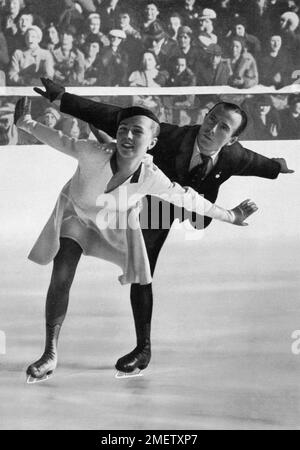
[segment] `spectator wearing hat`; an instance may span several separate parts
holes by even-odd
[[[83,28],[88,31],[81,36],[81,40],[82,44],[92,42],[98,42],[100,48],[107,46],[111,45],[110,44],[109,38],[101,31],[101,18],[99,13],[91,13],[87,18],[86,22],[86,26]]]
[[[119,29],[125,33],[126,37],[122,43],[122,49],[127,53],[128,57],[128,73],[131,73],[139,68],[143,52],[142,38],[140,32],[133,26],[134,20],[134,16],[132,11],[128,9],[124,9],[119,13],[118,18],[117,24]]]
[[[229,61],[230,61],[231,72],[232,74],[228,81],[228,85],[238,88],[249,88],[257,85],[259,80],[258,75],[258,71],[256,61],[254,57],[246,51],[246,43],[242,38],[236,37],[232,41]]]
[[[300,55],[300,48],[299,21],[300,21],[299,17],[296,13],[292,12],[286,12],[281,15],[280,20],[280,34],[282,38],[282,45],[283,49],[287,51],[290,57],[294,64],[294,69],[299,69]]]
[[[239,37],[243,38],[245,42],[250,53],[256,58],[260,56],[261,52],[261,44],[259,40],[256,36],[249,34],[246,32],[247,27],[246,20],[240,16],[239,16],[234,19],[234,22],[229,32],[226,36],[229,42],[229,48],[231,41],[234,37]]]
[[[14,116],[15,104],[4,100],[0,101],[0,145],[15,145],[18,143],[19,135],[18,130],[14,124]]]
[[[202,48],[198,48],[193,42],[193,32],[191,28],[187,26],[184,26],[179,29],[178,34],[178,39],[179,54],[186,58],[187,65],[195,74],[198,70],[198,66],[202,59],[206,57],[206,54]]]
[[[59,111],[53,107],[48,107],[43,111],[42,115],[37,118],[37,121],[51,128],[56,129],[60,129],[60,123],[61,115]],[[27,133],[22,130],[18,129],[18,145],[32,145],[41,144],[41,142],[31,134]]]
[[[217,35],[213,33],[214,27],[213,21],[217,18],[215,11],[206,7],[199,18],[199,22],[198,33],[197,32],[198,39],[197,41],[201,48],[206,51],[209,45],[217,43],[218,39]]]
[[[118,29],[114,29],[109,32],[110,45],[101,49],[99,54],[100,70],[99,82],[104,86],[126,86],[128,79],[128,55],[122,47],[122,43],[126,39],[126,35],[124,31]]]
[[[156,56],[159,66],[161,70],[167,70],[169,73],[171,68],[173,58],[179,55],[179,48],[177,43],[170,38],[160,25],[157,23],[153,25],[151,33],[148,34],[148,41],[150,45],[150,48]]]
[[[292,63],[290,59],[289,55],[282,47],[282,40],[281,36],[277,35],[272,35],[269,40],[268,51],[260,58],[258,67],[259,69],[260,84],[267,86],[273,86],[277,89],[281,88],[286,85],[290,84],[291,80],[292,68]]]
[[[300,94],[296,95],[290,95],[288,102],[288,108],[281,111],[281,121],[282,125],[281,130],[279,136],[280,139],[287,139],[285,140],[294,139],[300,139]]]
[[[221,47],[217,44],[211,44],[207,49],[207,53],[208,57],[200,63],[198,67],[197,78],[197,85],[204,86],[215,86],[228,85],[228,81],[231,75],[231,68],[228,59],[222,59],[222,51]]]
[[[196,31],[198,26],[199,20],[200,15],[201,17],[201,8],[197,5],[196,0],[179,0],[178,4],[179,3],[181,3],[181,5],[178,10],[179,13],[182,18],[183,25],[190,27],[193,31]]]
[[[66,84],[67,85],[81,85],[84,79],[84,55],[75,45],[75,29],[70,26],[60,32],[60,46],[54,49],[52,53],[54,60],[54,78],[57,82]]]
[[[26,46],[24,50],[18,49],[13,53],[9,69],[8,76],[9,84],[22,85],[34,85],[40,82],[40,77],[53,78],[54,74],[54,65],[51,53],[47,49],[42,49],[39,45],[42,39],[42,32],[40,28],[34,25],[26,29],[25,38],[25,44]]]
[[[46,108],[43,115],[40,120],[43,124],[51,128],[56,128],[61,118],[61,115],[59,111],[55,108],[51,106]]]

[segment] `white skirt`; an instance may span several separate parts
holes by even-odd
[[[131,215],[131,221],[133,216],[139,226],[133,227],[127,227],[124,229],[114,228],[116,229],[107,228],[103,230],[98,228],[96,223],[83,211],[75,204],[70,195],[70,191],[71,179],[64,187],[60,194],[54,209],[49,219],[32,249],[29,255],[29,259],[39,264],[45,265],[52,261],[55,257],[60,247],[60,238],[64,237],[72,239],[78,243],[83,250],[83,254],[92,256],[109,261],[121,267],[123,273],[119,278],[120,284],[135,283],[146,284],[151,283],[152,279],[148,257],[141,229],[139,223],[139,216],[140,208],[137,206],[121,214]]]

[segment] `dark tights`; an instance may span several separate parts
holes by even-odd
[[[150,341],[151,324],[153,305],[152,283],[148,284],[149,285],[132,284],[130,293],[131,303],[134,318],[138,347],[142,342],[146,333]],[[147,250],[150,266],[152,276],[153,276],[159,253],[166,239],[170,229],[156,230],[146,229],[142,231]]]
[[[81,247],[74,241],[68,238],[60,238],[60,248],[53,262],[53,268],[50,285],[48,290],[46,302],[46,332],[45,349],[43,354],[40,359],[36,361],[27,368],[27,374],[32,377],[41,379],[50,374],[55,370],[57,362],[57,345],[60,329],[66,315],[69,299],[69,293],[74,277],[78,263],[82,253]]]
[[[67,311],[69,300],[69,294],[76,270],[79,261],[82,253],[82,249],[74,240],[67,238],[60,238],[60,248],[53,262],[53,269],[50,284],[47,295],[46,304],[46,323],[51,326],[58,325],[56,324],[62,325]]]

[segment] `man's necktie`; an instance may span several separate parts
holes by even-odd
[[[199,184],[201,181],[205,179],[205,178],[209,172],[212,166],[212,158],[209,156],[202,154],[201,155],[202,162],[191,169],[191,170],[188,174],[188,179],[190,184],[195,185]]]

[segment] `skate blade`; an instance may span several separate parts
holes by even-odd
[[[26,380],[27,384],[33,384],[38,383],[44,381],[46,381],[52,377],[52,376],[51,372],[50,374],[46,374],[46,375],[40,378],[36,378],[31,376],[32,375],[28,375]]]
[[[119,379],[128,378],[140,377],[144,375],[140,369],[135,369],[134,371],[129,373],[127,372],[117,371],[115,375],[115,378]]]

